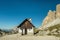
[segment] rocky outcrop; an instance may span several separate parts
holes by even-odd
[[[47,29],[47,28],[55,25],[60,24],[60,18],[55,19],[54,21],[50,22],[42,27],[43,29]]]
[[[40,29],[41,30],[42,29],[44,34],[42,35],[46,34],[44,35],[48,34],[46,35],[51,35],[60,36],[60,5],[59,3],[56,7],[56,11],[49,10],[49,11],[47,15],[43,21],[42,26]]]
[[[48,25],[50,22],[50,24],[55,20],[59,18],[60,20],[60,5],[59,3],[56,7],[56,11],[49,10],[48,14],[47,15],[43,21],[42,26],[44,29],[45,25]],[[57,22],[58,22],[58,21],[57,20]]]
[[[47,30],[51,31],[47,34],[50,35],[60,36],[60,24],[55,25],[50,27],[49,26]]]
[[[60,18],[60,5],[59,3],[56,7],[56,17],[59,18]]]
[[[44,25],[48,24],[48,23],[53,21],[53,19],[54,21],[56,17],[54,16],[56,16],[55,11],[53,11],[49,10],[48,14],[43,21],[42,25],[44,26]]]

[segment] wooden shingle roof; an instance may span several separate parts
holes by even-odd
[[[24,23],[28,22],[27,25],[28,27],[32,27],[30,26],[35,27],[29,20],[30,19],[25,19],[21,24],[16,27],[18,28],[24,26],[26,26],[26,24]]]

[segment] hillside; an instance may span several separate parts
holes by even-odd
[[[43,33],[41,34],[44,35],[49,35],[60,36],[60,5],[59,3],[56,7],[56,11],[52,10],[54,11],[50,10],[49,11],[47,15],[44,19],[40,28],[40,33],[39,34]],[[41,30],[42,30],[42,31],[41,32]]]
[[[60,24],[60,18],[58,18],[53,21],[43,26],[42,28],[45,29],[52,26],[59,24]]]
[[[60,21],[60,4],[59,4],[57,5],[56,6],[56,12],[55,10],[51,11],[53,10],[49,10],[49,12],[48,12],[46,17],[44,19],[42,23],[42,28],[43,28],[55,25],[57,22],[57,25]]]
[[[59,36],[60,38],[60,24],[59,24],[52,26],[48,27],[47,31],[48,30],[51,31],[47,34],[50,35]]]

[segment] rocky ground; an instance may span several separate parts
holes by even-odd
[[[31,35],[33,36],[27,35],[22,36],[19,34],[15,34],[11,35],[7,35],[2,37],[0,37],[0,40],[60,40],[59,37],[51,36],[38,36],[34,35],[36,36]]]

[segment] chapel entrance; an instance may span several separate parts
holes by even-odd
[[[27,33],[27,28],[25,28],[25,36]]]
[[[22,30],[22,35],[27,35],[27,28],[23,29]]]

